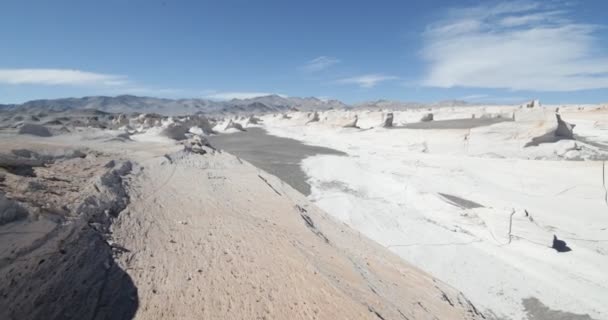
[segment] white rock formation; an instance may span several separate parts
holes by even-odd
[[[554,115],[556,116],[557,124],[557,128],[555,131],[555,136],[564,138],[569,139],[574,139],[574,135],[573,130],[575,126],[575,124],[568,123],[562,120],[561,116],[558,112]]]
[[[355,115],[353,120],[349,122],[342,126],[345,128],[358,128],[357,124],[358,120],[358,116],[356,115]]]

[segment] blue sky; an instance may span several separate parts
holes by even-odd
[[[534,98],[553,103],[608,103],[608,1],[474,1],[153,1],[9,1],[0,1],[0,103],[14,103],[34,99],[74,96],[131,94],[175,98],[202,98],[225,99],[271,93],[293,96],[313,96],[339,99],[349,103],[377,99],[427,102],[448,99],[462,99],[480,102],[516,103]]]

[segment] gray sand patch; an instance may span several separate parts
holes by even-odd
[[[267,134],[265,130],[261,128],[247,128],[247,132],[242,132],[230,134],[223,134],[209,137],[209,141],[214,147],[222,149],[244,159],[257,167],[270,173],[278,177],[297,190],[305,195],[310,195],[310,185],[306,182],[307,176],[301,168],[300,164],[303,159],[307,157],[319,154],[344,155],[344,153],[333,149],[303,144],[299,140],[279,137]]]
[[[496,118],[455,119],[447,120],[443,120],[423,122],[409,123],[404,126],[400,127],[394,127],[394,128],[417,129],[470,129],[478,127],[487,126],[498,123],[503,122],[512,121],[512,119],[498,117]]]
[[[527,314],[529,320],[593,320],[589,315],[585,314],[584,315],[561,311],[556,310],[552,310],[544,305],[541,301],[534,297],[530,297],[522,300],[522,303]]]

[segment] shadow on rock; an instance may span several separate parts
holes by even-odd
[[[67,227],[57,226],[49,232],[47,236],[32,242],[29,246],[21,248],[7,257],[5,254],[0,262],[0,318],[5,319],[132,319],[139,305],[137,289],[129,275],[114,262],[112,249],[98,232],[83,222]],[[3,233],[1,239],[8,236]]]

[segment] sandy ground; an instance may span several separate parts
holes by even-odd
[[[166,139],[143,135],[128,142],[114,140],[112,131],[90,130],[85,133],[49,137],[13,136],[2,145],[3,152],[26,148],[36,149],[85,148],[90,156],[76,160],[58,160],[52,165],[33,169],[38,178],[44,177],[44,171],[60,174],[68,180],[63,187],[55,185],[56,194],[72,189],[74,205],[80,210],[67,209],[71,216],[60,219],[61,230],[66,236],[53,236],[37,241],[17,235],[28,228],[44,228],[39,221],[28,218],[0,226],[3,286],[0,313],[8,319],[49,318],[76,319],[88,318],[101,319],[380,319],[478,319],[482,317],[464,295],[405,262],[359,233],[336,221],[287,184],[228,153],[209,150],[205,155],[182,151],[182,147]],[[5,248],[7,243],[41,246],[18,253]],[[19,182],[2,187],[2,191],[14,198]],[[9,172],[5,181],[20,181]],[[124,161],[129,161],[129,170],[121,170]],[[112,205],[125,200],[125,207]],[[76,180],[78,170],[85,175]],[[39,253],[44,253],[46,258],[41,262]]]

